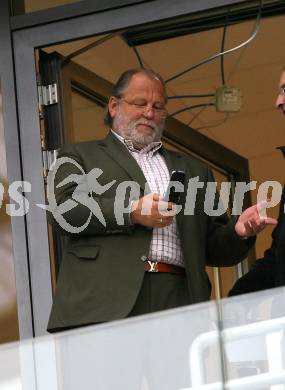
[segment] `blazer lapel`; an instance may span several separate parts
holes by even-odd
[[[122,167],[122,169],[129,175],[130,179],[138,183],[144,192],[145,187],[146,179],[141,169],[136,161],[128,151],[126,146],[110,132],[107,137],[103,140],[99,142],[99,144],[109,156],[113,160]]]
[[[183,155],[178,154],[174,153],[170,153],[168,150],[163,147],[161,148],[161,152],[164,158],[169,171],[170,175],[173,170],[179,170],[186,171],[186,163],[184,158],[183,160]]]

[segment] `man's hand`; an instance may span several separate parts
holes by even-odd
[[[257,234],[261,231],[268,225],[277,225],[277,219],[267,217],[265,211],[269,204],[269,202],[265,200],[257,204],[246,209],[240,216],[235,226],[235,230],[237,234],[241,237],[248,237],[253,236]]]
[[[152,193],[143,197],[138,200],[133,202],[130,215],[133,224],[139,224],[147,227],[156,228],[161,228],[170,225],[173,221],[175,213],[175,205],[172,203],[163,201],[161,196],[157,194]]]

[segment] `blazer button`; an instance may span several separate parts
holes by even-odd
[[[147,256],[145,255],[143,255],[142,254],[141,259],[143,262],[147,260]]]

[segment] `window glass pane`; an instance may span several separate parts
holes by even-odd
[[[220,311],[222,314],[221,322],[222,336],[223,363],[224,367],[223,371],[225,380],[229,383],[236,383],[236,380],[243,384],[243,389],[251,389],[255,388],[273,390],[284,390],[284,368],[285,364],[284,355],[284,344],[285,340],[284,327],[284,288],[280,288],[249,294],[241,295],[228,299],[222,301]]]
[[[11,219],[6,212],[6,204],[9,203],[8,196],[8,187],[6,165],[6,156],[4,138],[4,130],[2,112],[2,106],[1,85],[0,87],[0,207],[0,274],[0,343],[17,340],[19,336],[16,297],[16,293],[14,267],[14,261],[12,247]]]
[[[2,379],[0,374],[0,386],[1,390],[35,389],[35,382],[38,389],[65,390],[76,390],[80,389],[89,390],[188,390],[205,388],[199,383],[210,383],[206,388],[217,389],[222,389],[222,361],[220,353],[220,341],[216,324],[218,324],[218,313],[216,304],[212,302],[151,315],[143,316],[105,325],[97,325],[66,332],[60,332],[54,337],[39,338],[23,343],[16,343],[0,348],[0,362],[5,360],[5,367],[9,368],[10,378]],[[219,382],[218,386],[210,385]]]
[[[12,11],[13,15],[16,15],[38,11],[59,6],[73,3],[81,1],[82,0],[14,0],[12,3]]]
[[[108,131],[105,126],[103,121],[105,109],[97,103],[86,97],[76,92],[72,92],[72,97],[73,126],[72,142],[79,142],[97,139],[101,139],[106,136]]]

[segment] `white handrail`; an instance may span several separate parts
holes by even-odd
[[[220,332],[218,330],[205,333],[197,337],[192,344],[189,351],[189,358],[192,388],[190,389],[217,390],[223,389],[232,390],[240,390],[244,389],[257,390],[267,385],[271,385],[285,383],[285,370],[271,371],[261,374],[249,376],[228,381],[223,384],[219,382],[209,384],[205,384],[205,376],[202,355],[205,348],[214,345],[218,346],[225,343],[241,339],[243,337],[247,338],[264,334],[285,330],[285,317],[284,317],[252,323],[241,326],[225,329]],[[277,351],[279,358],[282,356],[282,351]],[[271,344],[267,342],[267,350]],[[269,363],[269,368],[273,366]],[[269,358],[273,355],[270,353]],[[281,342],[279,346],[281,347]]]

